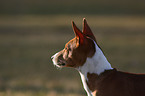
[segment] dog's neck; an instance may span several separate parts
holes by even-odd
[[[93,56],[90,58],[88,57],[84,65],[77,68],[79,71],[81,73],[86,76],[88,72],[91,73],[97,73],[95,74],[100,75],[100,73],[105,72],[103,71],[113,69],[108,61],[101,50],[95,42],[94,41],[95,45],[96,51],[94,55],[95,56]]]
[[[88,79],[87,74],[90,73],[95,73],[96,75],[100,75],[102,73],[106,70],[110,70],[113,69],[108,61],[101,50],[95,42],[94,41],[95,45],[96,51],[93,57],[90,58],[88,57],[84,65],[76,69],[80,72],[80,73],[84,88],[86,91],[88,95],[88,96],[92,96],[92,93],[89,89],[86,83],[87,80],[88,82]]]

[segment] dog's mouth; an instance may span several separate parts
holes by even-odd
[[[58,63],[56,64],[55,62],[54,64],[56,67],[61,68],[65,67],[66,64],[64,63]]]
[[[65,66],[66,64],[64,60],[59,59],[57,55],[59,54],[57,53],[51,57],[52,60],[54,65],[59,68],[61,68]]]
[[[57,58],[54,57],[56,56],[52,56],[51,58],[53,62],[54,65],[58,67],[63,67],[67,64],[62,60]]]
[[[65,63],[60,63],[62,64],[56,64],[61,67],[62,67],[66,65]]]
[[[57,65],[61,67],[64,67],[66,64],[64,61],[59,59],[58,62],[58,64]]]

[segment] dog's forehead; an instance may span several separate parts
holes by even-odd
[[[76,37],[72,39],[67,43],[66,42],[65,48],[68,47],[76,47],[77,45],[77,38]]]

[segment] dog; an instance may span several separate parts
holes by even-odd
[[[79,71],[80,75],[82,80],[83,86],[88,96],[145,96],[145,74],[136,74],[119,71],[117,69],[113,68],[104,55],[100,47],[97,42],[97,41],[88,24],[85,18],[83,20],[83,30],[81,31],[79,30],[73,21],[72,20],[72,25],[74,33],[75,33],[75,37],[67,43],[66,42],[65,48],[61,51],[52,56],[52,60],[55,66],[62,68],[65,67],[69,67],[74,68]]]

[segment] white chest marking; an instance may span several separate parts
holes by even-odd
[[[85,76],[80,72],[79,72],[82,80],[83,86],[85,90],[86,91],[88,96],[92,96],[91,92],[87,85]]]
[[[95,42],[93,43],[95,43],[96,51],[93,57],[91,58],[87,58],[87,59],[84,65],[76,69],[79,71],[82,81],[84,88],[86,91],[88,95],[88,96],[92,96],[92,94],[88,87],[86,83],[86,79],[88,81],[87,75],[88,71],[90,73],[97,73],[95,74],[99,75],[106,70],[108,70],[113,69],[110,64],[107,60],[100,48],[99,48]]]

